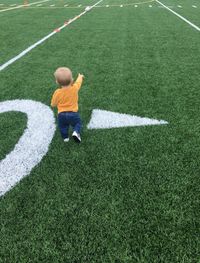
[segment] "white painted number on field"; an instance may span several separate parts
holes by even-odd
[[[0,196],[4,195],[8,191],[18,183],[23,177],[27,176],[36,165],[40,163],[41,160],[46,153],[54,135],[55,129],[56,128],[54,116],[52,110],[47,106],[39,102],[28,100],[14,100],[10,101],[0,102],[0,113],[3,113],[11,111],[16,111],[24,113],[27,115],[27,127],[24,132],[22,136],[17,143],[14,148],[4,159],[0,161]]]

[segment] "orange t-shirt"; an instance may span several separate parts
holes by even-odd
[[[58,113],[68,111],[77,112],[78,110],[78,92],[82,84],[83,79],[82,76],[79,76],[75,82],[70,86],[65,88],[60,88],[55,91],[52,98],[51,102],[51,106],[53,107],[57,107],[58,109]]]

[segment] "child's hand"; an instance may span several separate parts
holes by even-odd
[[[78,76],[83,78],[84,80],[85,76],[84,75],[79,73],[79,75]]]

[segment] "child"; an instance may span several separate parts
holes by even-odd
[[[68,142],[69,138],[68,134],[69,126],[73,126],[73,133],[72,135],[75,141],[79,143],[81,142],[80,132],[81,130],[81,120],[78,111],[78,93],[83,81],[84,75],[80,74],[75,82],[73,80],[72,73],[70,69],[65,67],[61,67],[56,70],[54,74],[56,81],[60,86],[54,93],[51,102],[51,107],[57,107],[58,111],[58,124],[62,138],[63,138],[64,142]]]

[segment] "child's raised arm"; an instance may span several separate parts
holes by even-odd
[[[80,89],[84,78],[84,75],[79,73],[78,76],[78,77],[74,83],[74,85],[72,86],[74,86],[78,89]]]

